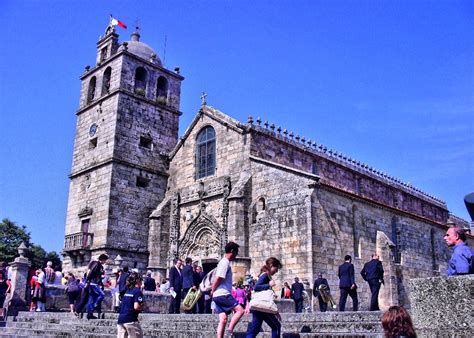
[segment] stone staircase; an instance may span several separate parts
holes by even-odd
[[[80,338],[99,337],[116,337],[117,332],[116,328],[117,314],[105,313],[105,319],[96,320],[78,319],[70,313],[56,312],[37,313],[33,312],[21,312],[15,317],[9,317],[5,328],[0,329],[0,337],[76,337]],[[282,314],[282,327],[283,337],[374,337],[383,338],[383,332],[380,322],[382,312],[364,312],[337,312],[297,314],[291,313]],[[197,315],[141,314],[139,318],[144,332],[144,337],[202,338],[215,337],[218,320],[217,315]],[[251,314],[242,318],[236,329],[236,337],[245,337],[244,333],[251,318]],[[271,337],[271,329],[264,323],[263,331],[258,337]]]

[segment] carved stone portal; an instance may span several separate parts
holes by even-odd
[[[204,213],[200,213],[200,215],[191,223],[179,245],[179,257],[190,257],[194,260],[205,259],[220,259],[222,254],[221,250],[223,230],[212,217]]]

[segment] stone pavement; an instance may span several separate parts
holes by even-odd
[[[105,313],[105,319],[95,320],[78,319],[70,313],[54,312],[44,313],[20,312],[17,317],[9,317],[6,328],[1,331],[0,337],[76,337],[80,338],[99,337],[116,337],[116,326],[117,314]],[[295,314],[282,314],[283,324],[282,331],[284,337],[383,337],[383,332],[380,322],[381,312],[338,312]],[[195,315],[141,314],[139,318],[146,337],[201,338],[215,336],[218,320],[217,315]],[[237,337],[244,337],[244,333],[251,318],[251,315],[243,317],[236,329]],[[265,324],[262,333],[257,337],[271,337],[270,328]]]

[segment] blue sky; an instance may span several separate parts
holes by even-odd
[[[474,190],[474,93],[474,1],[171,1],[28,1],[2,0],[0,4],[0,21],[4,30],[0,55],[0,157],[0,216],[28,226],[34,242],[49,250],[61,251],[63,243],[69,179],[80,85],[79,77],[87,64],[94,65],[98,36],[104,33],[110,13],[128,25],[128,30],[117,28],[121,41],[128,40],[137,21],[141,29],[141,40],[153,47],[169,69],[179,66],[185,79],[182,86],[180,134],[184,130],[200,107],[200,91],[208,92],[208,104],[243,122],[250,114],[316,141],[412,184],[418,188],[445,201],[454,214],[469,220],[462,198]]]

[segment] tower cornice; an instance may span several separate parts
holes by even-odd
[[[176,110],[171,107],[161,104],[142,96],[136,94],[132,92],[122,88],[117,88],[109,92],[111,93],[106,94],[94,101],[84,107],[80,108],[76,111],[76,115],[78,116],[99,104],[108,99],[112,96],[121,93],[135,98],[139,100],[144,101],[149,104],[158,107],[171,113],[180,116],[183,114],[181,111]]]
[[[148,66],[161,71],[172,77],[181,81],[185,79],[183,76],[164,67],[153,63],[148,60],[142,58],[124,49],[122,49],[115,54],[103,61],[99,63],[95,66],[89,68],[80,76],[80,80],[83,80],[89,76],[94,72],[98,71],[102,68],[106,68],[108,64],[109,64],[116,59],[120,57],[125,55],[136,60],[140,61],[144,63]]]

